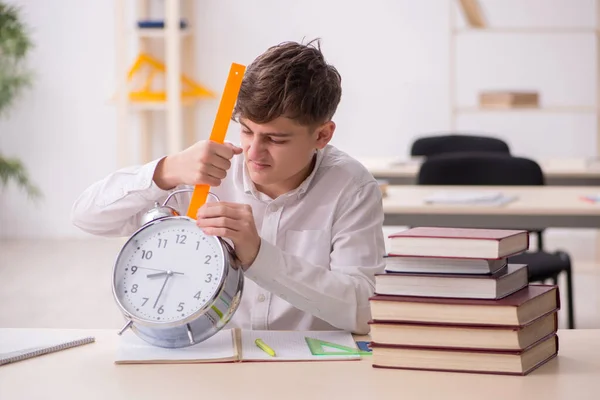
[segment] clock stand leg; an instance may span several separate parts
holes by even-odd
[[[195,344],[195,343],[191,329],[189,322],[188,324],[186,324],[188,339],[189,337],[190,343],[191,345]]]
[[[126,324],[118,333],[118,335],[122,335],[128,328],[130,328],[133,323],[132,319],[131,321],[130,319]]]

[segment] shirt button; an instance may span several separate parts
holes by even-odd
[[[257,299],[259,303],[260,302],[264,302],[266,298],[264,294],[260,294]]]

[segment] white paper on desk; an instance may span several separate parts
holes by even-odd
[[[305,338],[308,337],[352,348],[358,349],[355,341],[351,333],[343,331],[271,331],[249,330],[242,330],[242,359],[245,361],[316,361],[339,360],[351,360],[360,359],[361,355],[312,355]],[[254,342],[258,338],[262,339],[265,343],[275,351],[276,356],[272,357],[259,348]],[[330,350],[325,346],[323,346],[324,350]],[[331,349],[333,351],[339,351],[341,350]]]
[[[164,348],[151,345],[140,338],[133,332],[129,330],[123,333],[119,340],[115,362],[118,363],[160,363],[216,361],[233,361],[237,356],[233,340],[232,330],[222,330],[206,340],[202,342],[192,346],[181,348]]]
[[[438,191],[429,196],[425,197],[425,202],[429,204],[456,204],[479,205],[500,205],[508,203],[515,200],[517,196],[505,196],[502,192],[494,191]]]

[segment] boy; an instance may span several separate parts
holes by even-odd
[[[361,164],[329,144],[336,126],[332,119],[341,97],[341,78],[334,67],[326,63],[318,46],[286,42],[268,49],[247,68],[232,118],[241,124],[241,148],[228,144],[201,141],[182,151],[138,167],[125,168],[90,186],[74,203],[72,215],[73,223],[90,234],[130,236],[139,226],[140,216],[157,201],[162,202],[171,190],[184,185],[208,184],[221,201],[207,203],[198,210],[197,224],[206,234],[220,236],[232,242],[245,274],[246,281],[241,303],[230,324],[247,329],[300,330],[342,329],[361,334],[369,333],[370,309],[368,299],[374,292],[374,274],[383,271],[384,242],[382,229],[383,215],[380,190],[375,180]],[[185,193],[172,205],[183,214],[187,209],[191,194]]]

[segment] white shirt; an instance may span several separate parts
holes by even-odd
[[[311,175],[297,188],[274,200],[257,191],[247,172],[243,155],[233,156],[231,168],[220,186],[210,189],[223,201],[251,204],[257,229],[262,240],[259,252],[254,262],[246,271],[244,289],[241,302],[229,325],[245,329],[266,330],[321,330],[340,329],[362,334],[370,332],[368,322],[371,318],[369,298],[374,292],[374,275],[384,270],[384,252],[382,195],[376,180],[360,163],[329,144],[317,153],[317,159]],[[72,212],[72,223],[88,233],[107,236],[130,236],[138,229],[141,215],[153,206],[155,201],[162,202],[170,192],[161,189],[152,181],[158,159],[145,165],[121,169],[90,186],[75,202]],[[185,215],[192,193],[174,195],[169,204]]]

